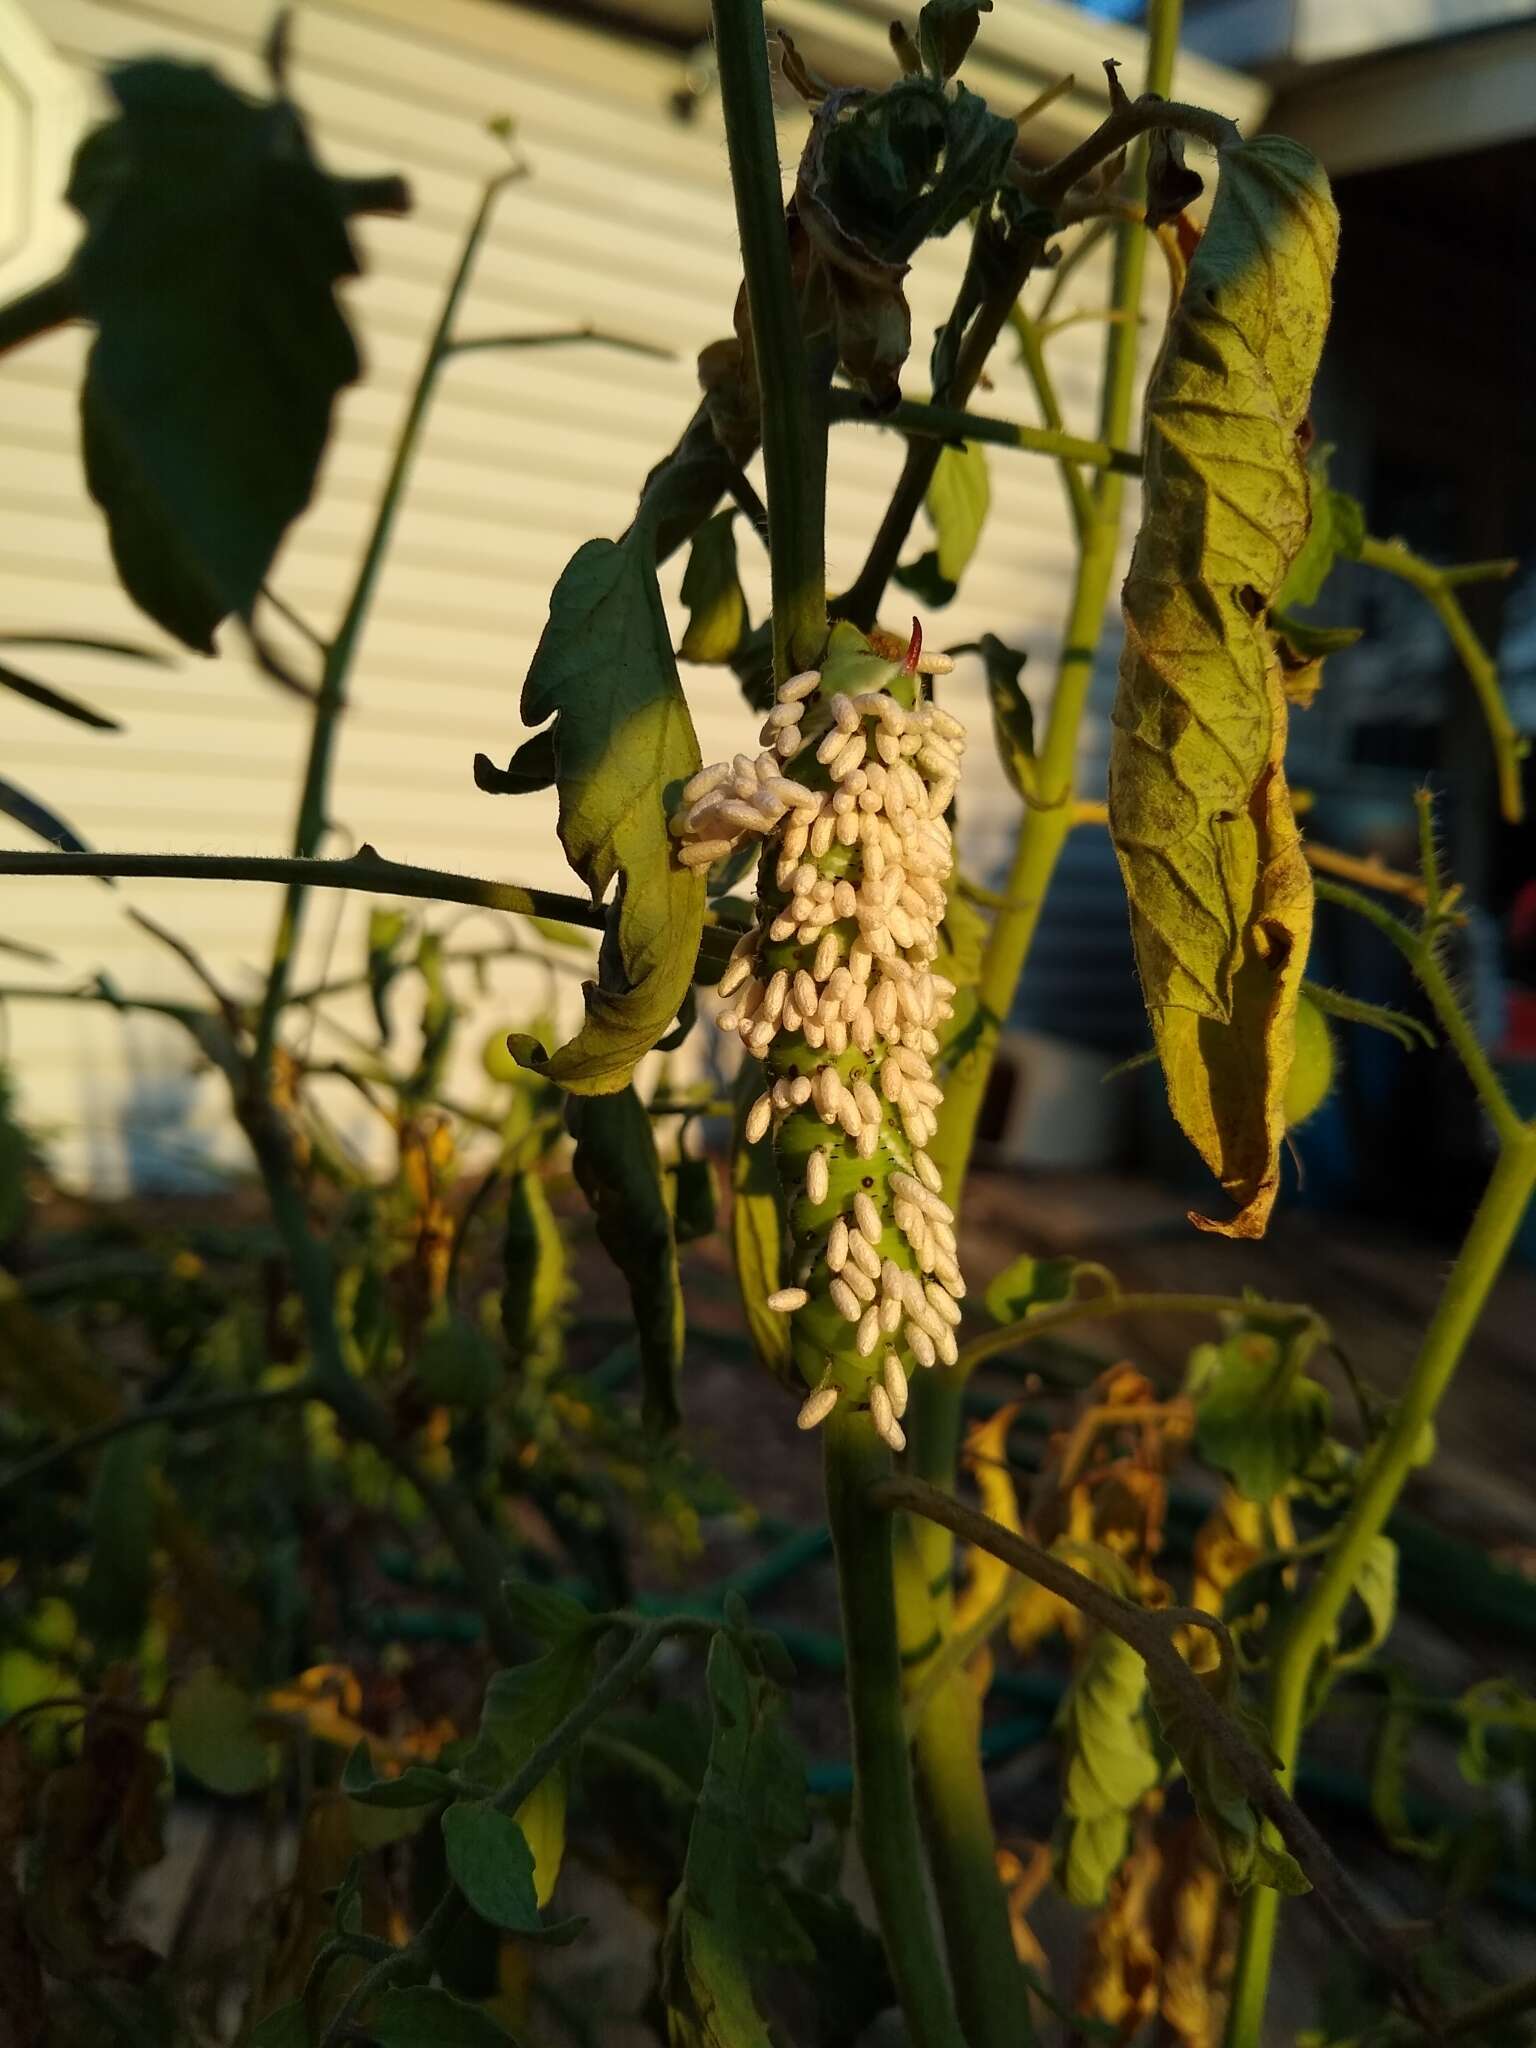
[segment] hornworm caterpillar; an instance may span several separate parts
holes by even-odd
[[[1324,171],[1305,149],[1280,137],[1265,137],[1222,150],[1219,188],[1149,386],[1146,412],[1144,513],[1123,595],[1125,636],[1110,758],[1109,824],[1128,893],[1138,968],[1174,1115],[1239,1209],[1229,1221],[1194,1216],[1200,1227],[1236,1236],[1262,1236],[1277,1191],[1284,1090],[1293,1052],[1296,1006],[1311,932],[1312,892],[1283,769],[1288,713],[1267,610],[1308,533],[1310,502],[1301,436],[1328,320],[1339,225]]]
[[[767,751],[704,770],[687,784],[673,826],[683,863],[707,866],[750,836],[762,835],[758,924],[741,938],[718,988],[727,1005],[717,1021],[764,1063],[766,1084],[745,1119],[749,1144],[771,1136],[792,1239],[786,1283],[767,1297],[767,1306],[790,1317],[792,1359],[811,1391],[800,1410],[801,1427],[814,1428],[844,1398],[866,1406],[878,1435],[900,1450],[911,1364],[954,1363],[962,1281],[952,1215],[925,1147],[937,1129],[936,1030],[952,1013],[953,984],[933,971],[953,850],[945,815],[958,777],[963,728],[943,709],[921,700],[921,670],[951,665],[942,657],[922,663],[916,634],[906,661],[883,659],[851,627],[836,628],[825,667],[785,681],[760,736]]]

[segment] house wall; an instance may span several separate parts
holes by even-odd
[[[727,328],[740,270],[723,144],[711,112],[686,125],[668,110],[681,61],[638,43],[480,1],[328,0],[296,11],[290,78],[327,162],[339,172],[403,171],[416,194],[410,218],[359,224],[367,274],[345,292],[367,358],[364,379],[344,396],[315,505],[290,536],[271,581],[322,631],[336,620],[385,471],[407,391],[484,178],[502,159],[485,123],[510,113],[533,174],[503,196],[463,316],[463,331],[539,330],[594,323],[675,352],[661,363],[593,345],[473,356],[450,366],[437,397],[356,670],[335,771],[333,852],[367,839],[388,856],[564,889],[574,886],[554,836],[553,798],[487,799],[472,787],[473,752],[504,758],[522,740],[518,694],[556,576],[581,539],[624,529],[641,479],[693,410],[695,351]],[[166,644],[116,590],[101,523],[81,484],[74,406],[88,335],[71,329],[0,362],[0,629],[118,635],[163,651],[164,667],[80,653],[37,655],[35,670],[123,720],[123,734],[88,734],[8,695],[1,701],[6,775],[59,809],[90,844],[119,851],[285,851],[306,735],[306,709],[259,674],[232,631],[211,663]],[[173,1025],[92,1006],[7,1001],[4,1050],[65,1174],[103,1186],[185,1177],[200,1160],[239,1158],[215,1084],[190,1077],[188,1046]],[[276,892],[256,886],[33,881],[3,886],[0,936],[53,954],[56,967],[0,960],[3,983],[65,986],[98,969],[135,995],[195,997],[185,967],[124,917],[131,904],[184,934],[232,990],[252,991],[277,913]],[[0,0],[0,17],[24,18],[53,55],[36,93],[54,108],[98,109],[100,67],[148,51],[216,64],[234,83],[259,91],[270,0]],[[1049,674],[1071,557],[1058,479],[1048,462],[995,455],[991,523],[961,599],[928,626],[930,639],[965,641],[988,629],[1030,647],[1036,676]],[[828,581],[850,579],[900,462],[896,437],[843,428],[834,449]],[[1017,805],[992,763],[981,678],[968,663],[954,694],[977,736],[962,833],[971,866],[989,871],[1014,826]],[[312,899],[304,975],[357,971],[367,905],[336,896]],[[706,760],[748,743],[753,726],[727,673],[695,671],[685,676]],[[964,252],[960,234],[924,253],[912,282],[915,390],[923,388],[926,339],[948,309]],[[1070,424],[1089,429],[1099,329],[1079,326],[1053,345]],[[525,966],[498,972],[469,1045],[544,1003],[549,977]],[[49,272],[73,233],[57,204],[39,203],[28,245],[0,273],[7,291]],[[1035,418],[1023,377],[1002,360],[988,409]],[[494,920],[444,912],[464,944],[491,936]],[[337,1119],[365,1143],[368,1111],[338,1094]],[[766,585],[750,539],[742,550],[759,613]],[[1086,270],[1069,303],[1091,305],[1103,276]],[[576,1011],[576,978],[560,976],[567,1025]],[[803,122],[789,116],[783,142],[791,162]],[[336,1058],[345,1044],[320,1034],[315,1056]],[[459,1093],[483,1086],[470,1058]],[[3,844],[29,843],[2,819]]]

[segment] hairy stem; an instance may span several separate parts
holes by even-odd
[[[715,48],[761,405],[761,434],[770,521],[776,673],[781,680],[820,661],[827,639],[825,572],[826,421],[824,397],[814,385],[791,274],[762,0],[714,0]]]
[[[1483,1310],[1536,1188],[1536,1128],[1533,1124],[1506,1139],[1387,1430],[1366,1459],[1358,1491],[1331,1544],[1322,1569],[1287,1622],[1270,1666],[1269,1729],[1282,1783],[1289,1783],[1297,1760],[1312,1669],[1333,1636],[1369,1548],[1384,1527],[1421,1452],[1425,1436]],[[1260,2048],[1280,1902],[1275,1894],[1256,1891],[1246,1903],[1227,2036],[1228,2048]]]
[[[840,1406],[824,1426],[828,1512],[837,1560],[855,1769],[855,1826],[865,1869],[873,1892],[890,1966],[914,2048],[965,2048],[932,1925],[923,1879],[924,1863],[902,1711],[902,1677],[893,1586],[893,1530],[890,1518],[873,1503],[871,1487],[890,1475],[889,1455],[876,1437],[867,1416]]]
[[[1268,1819],[1309,1880],[1320,1903],[1354,1945],[1395,1977],[1415,2005],[1420,1998],[1406,1956],[1373,1916],[1317,1829],[1288,1796],[1265,1757],[1215,1698],[1181,1654],[1172,1635],[1175,1623],[1204,1625],[1226,1636],[1219,1621],[1194,1610],[1149,1611],[1119,1597],[1053,1554],[921,1480],[896,1478],[879,1481],[869,1495],[876,1508],[922,1516],[996,1557],[1075,1607],[1136,1651],[1159,1676],[1240,1783],[1246,1796]]]

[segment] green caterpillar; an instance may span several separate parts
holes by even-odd
[[[1110,828],[1127,888],[1138,967],[1174,1114],[1238,1208],[1232,1219],[1192,1218],[1200,1227],[1235,1236],[1262,1236],[1275,1196],[1298,999],[1311,930],[1312,891],[1283,769],[1288,714],[1280,664],[1266,614],[1309,530],[1310,506],[1302,433],[1328,321],[1339,224],[1323,169],[1302,147],[1276,136],[1222,150],[1219,189],[1147,391],[1144,516],[1123,594],[1125,637],[1113,723],[1109,791]]]
[[[836,628],[825,666],[784,681],[760,737],[767,751],[704,770],[687,784],[673,827],[684,864],[705,866],[759,835],[758,924],[739,941],[718,990],[726,1005],[717,1021],[764,1064],[766,1086],[746,1116],[748,1143],[770,1135],[791,1236],[787,1284],[768,1294],[767,1307],[790,1317],[792,1360],[811,1391],[799,1412],[800,1427],[815,1428],[843,1398],[866,1408],[880,1437],[899,1451],[911,1367],[955,1362],[963,1287],[952,1212],[942,1198],[939,1172],[925,1149],[937,1128],[939,1027],[951,1016],[955,985],[934,971],[953,850],[945,815],[956,784],[964,728],[921,695],[921,672],[951,666],[943,656],[922,661],[917,634],[905,660],[883,658],[851,627]]]

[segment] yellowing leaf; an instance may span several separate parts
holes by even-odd
[[[601,955],[598,982],[585,984],[586,1019],[576,1037],[547,1057],[533,1041],[512,1041],[517,1057],[576,1095],[608,1095],[624,1087],[640,1058],[662,1038],[689,989],[703,924],[705,877],[676,863],[668,833],[668,804],[701,763],[699,748],[680,683],[655,572],[656,530],[665,510],[664,492],[650,494],[622,541],[590,540],[573,556],[552,593],[549,617],[524,685],[521,716],[535,727],[554,717],[554,755],[559,805],[558,833],[571,865],[599,902],[618,880],[613,921]]]
[[[1275,1197],[1296,1007],[1311,930],[1312,892],[1284,774],[1287,709],[1280,663],[1266,613],[1308,537],[1309,483],[1298,441],[1328,321],[1338,222],[1323,170],[1303,148],[1276,136],[1225,149],[1211,221],[1194,255],[1147,398],[1145,515],[1123,595],[1126,629],[1111,753],[1109,819],[1130,902],[1138,966],[1173,1113],[1238,1209],[1230,1221],[1194,1216],[1201,1227],[1236,1236],[1262,1236]]]

